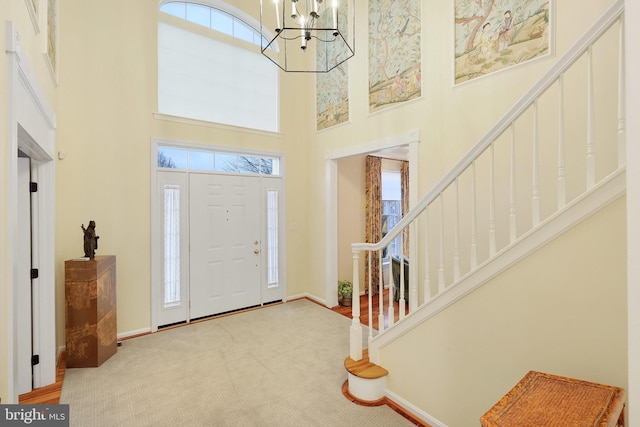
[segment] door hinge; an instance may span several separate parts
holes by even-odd
[[[36,182],[30,182],[30,192],[33,193],[38,191],[38,183]]]
[[[34,366],[40,364],[39,355],[32,355],[31,362],[33,367]]]
[[[31,269],[30,275],[31,277],[31,279],[35,279],[39,277],[39,270],[37,269]]]

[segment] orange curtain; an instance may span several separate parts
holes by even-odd
[[[402,218],[409,212],[409,161],[402,161],[401,168],[401,200]],[[407,257],[409,257],[409,230],[407,227],[403,232],[403,254]]]
[[[366,192],[365,241],[368,243],[374,243],[379,242],[382,238],[382,223],[381,219],[382,207],[382,200],[381,173],[382,159],[374,156],[367,156],[365,169],[366,175],[366,179],[365,188]],[[371,265],[369,266],[369,258],[368,254],[365,255],[365,281],[366,289],[369,289],[369,283],[373,284],[373,294],[377,294],[380,277],[379,269],[380,267],[380,253],[377,251],[371,254]],[[371,272],[371,278],[368,274],[370,266]]]

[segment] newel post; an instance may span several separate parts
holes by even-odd
[[[350,358],[354,360],[361,360],[363,351],[362,346],[362,328],[360,322],[360,297],[359,274],[359,252],[354,249],[353,252],[353,258],[352,309],[352,323],[350,329]]]

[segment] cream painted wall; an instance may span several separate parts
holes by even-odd
[[[301,94],[313,93],[313,79],[306,76],[282,75],[283,127],[281,135],[236,132],[223,128],[200,127],[153,119],[155,107],[155,1],[114,1],[104,5],[77,0],[63,2],[61,12],[61,60],[60,87],[64,100],[60,107],[58,148],[67,152],[67,159],[58,163],[58,266],[81,250],[79,224],[96,218],[101,239],[100,253],[115,253],[118,257],[118,296],[120,333],[149,326],[149,139],[157,137],[285,152],[287,162],[288,281],[289,296],[306,292],[324,299],[325,255],[324,232],[325,152],[404,133],[419,126],[423,137],[420,156],[421,195],[473,144],[554,60],[550,58],[451,89],[451,41],[442,35],[451,33],[450,24],[442,16],[452,16],[451,5],[433,1],[424,2],[424,99],[369,116],[366,103],[367,93],[366,26],[358,27],[358,53],[349,63],[351,81],[351,124],[318,133],[313,132],[313,105],[299,100]],[[586,3],[574,1],[558,2],[558,54],[564,51],[611,2],[599,1]],[[61,274],[59,270],[58,307],[62,307]],[[538,271],[532,265],[524,268],[523,275]],[[504,380],[504,385],[521,376],[517,373]],[[569,250],[575,250],[580,244],[568,242]],[[502,386],[492,397],[498,396],[508,387]],[[64,325],[63,318],[59,314],[58,325]],[[580,9],[580,20],[574,18]]]
[[[361,20],[356,23],[357,51],[355,57],[348,62],[350,82],[349,92],[350,104],[350,123],[317,132],[314,144],[309,147],[309,188],[321,198],[325,187],[325,153],[349,146],[356,146],[403,134],[413,129],[419,129],[422,141],[419,145],[419,197],[423,196],[502,116],[536,81],[593,23],[614,1],[600,0],[586,3],[576,0],[556,2],[556,21],[555,55],[513,68],[464,84],[453,87],[453,7],[451,2],[428,0],[422,2],[423,49],[422,54],[423,95],[421,99],[372,114],[368,112],[367,26]],[[309,291],[314,294],[323,294],[326,260],[324,248],[319,248],[311,259]],[[324,210],[320,207],[308,213],[312,224],[324,224]],[[311,230],[309,241],[323,242],[325,230],[322,225]],[[367,16],[367,2],[355,2],[361,16]],[[315,90],[310,84],[309,91]]]
[[[57,305],[64,308],[64,260],[82,255],[82,236],[80,225],[95,219],[100,238],[98,254],[112,254],[117,256],[117,286],[118,332],[125,333],[150,328],[150,138],[158,138],[284,153],[286,162],[287,274],[288,296],[306,292],[308,246],[306,148],[311,141],[309,118],[314,117],[309,106],[295,102],[283,102],[281,112],[282,130],[277,134],[236,130],[228,127],[187,124],[157,118],[157,54],[156,49],[158,0],[93,2],[72,0],[61,2],[60,19],[61,37],[60,102],[58,148],[66,153],[65,159],[58,162],[57,260]],[[282,76],[281,81],[282,100],[295,100],[309,76]],[[58,311],[58,343],[64,345],[64,310]],[[254,15],[258,10],[253,0],[232,3]]]
[[[64,159],[57,162],[57,226],[56,265],[57,269],[58,343],[64,345],[64,261],[83,255],[81,224],[96,220],[96,232],[100,237],[98,255],[115,255],[117,262],[117,286],[118,332],[149,328],[150,306],[149,218],[150,214],[149,151],[155,101],[155,53],[152,47],[155,43],[155,1],[124,3],[120,2],[101,2],[62,1],[60,5],[61,50],[60,55],[60,84],[61,100],[58,118],[58,149],[66,154]]]
[[[46,18],[41,14],[38,22],[39,30],[37,31],[30,17],[24,0],[6,0],[0,2],[0,44],[1,48],[0,61],[0,120],[0,128],[3,133],[0,137],[0,203],[0,346],[0,399],[3,403],[9,403],[9,355],[13,350],[11,343],[13,335],[8,317],[12,297],[9,290],[12,278],[10,271],[12,267],[11,244],[7,237],[7,229],[12,226],[9,222],[9,210],[14,207],[8,197],[10,180],[9,171],[11,162],[16,162],[17,153],[9,152],[7,140],[12,129],[8,129],[9,124],[8,119],[9,110],[8,85],[7,75],[8,57],[5,51],[6,45],[6,21],[11,21],[20,36],[20,47],[49,103],[55,112],[57,104],[57,92],[55,84],[49,72],[43,56],[46,39]]]
[[[353,262],[351,244],[355,242],[363,242],[365,238],[365,212],[366,200],[364,196],[365,180],[365,156],[354,156],[338,160],[338,280],[353,280]]]
[[[627,388],[626,259],[626,203],[623,197],[428,321],[381,351],[381,364],[390,371],[387,388],[451,427],[478,425],[480,416],[486,412],[530,370],[534,370]]]
[[[423,139],[420,145],[420,195],[425,193],[553,62],[553,57],[520,67],[471,83],[452,88],[452,4],[431,0],[423,2],[423,99],[369,116],[367,104],[367,27],[364,18],[357,22],[357,53],[349,63],[351,111],[351,123],[321,132],[314,132],[314,104],[300,98],[315,92],[314,78],[306,75],[281,74],[281,134],[246,133],[218,127],[202,127],[156,119],[156,26],[157,0],[90,2],[82,0],[60,1],[59,87],[55,88],[41,59],[42,35],[35,34],[23,0],[0,1],[0,18],[14,20],[21,34],[26,52],[58,118],[57,146],[66,153],[65,160],[57,161],[56,261],[57,277],[57,346],[64,346],[64,261],[82,253],[81,224],[96,220],[100,243],[99,254],[115,254],[118,258],[118,330],[121,334],[150,326],[150,181],[150,141],[153,137],[285,152],[287,180],[287,295],[310,294],[325,299],[325,153],[342,147],[354,146],[419,129]],[[613,1],[557,1],[558,24],[557,53],[561,54]],[[0,353],[0,399],[6,389],[6,352]],[[254,0],[241,0],[233,4],[255,15],[257,7]],[[0,233],[0,267],[5,267],[7,246],[5,233]],[[6,198],[0,199],[0,230],[6,229]],[[0,343],[7,342],[6,318],[0,316]],[[0,312],[5,314],[6,286],[0,287]],[[0,103],[0,126],[6,119],[6,102]],[[360,16],[366,16],[366,2],[357,2]],[[2,168],[0,190],[5,190],[6,168]],[[0,55],[0,69],[6,69],[6,55]],[[6,283],[6,268],[1,268],[0,282]],[[0,79],[0,90],[5,88],[6,80]],[[5,32],[0,31],[0,41],[4,42]],[[8,153],[0,151],[4,163]]]

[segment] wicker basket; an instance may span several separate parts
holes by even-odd
[[[531,371],[492,408],[480,418],[482,427],[529,427],[551,426],[563,427],[567,426],[578,427],[607,427],[624,426],[625,389],[580,380]]]

